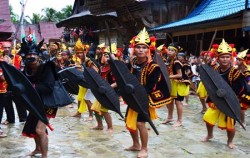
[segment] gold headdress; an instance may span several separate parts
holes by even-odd
[[[149,37],[148,31],[147,33],[145,26],[143,29],[144,30],[141,30],[137,36],[134,36],[130,42],[130,47],[135,48],[136,45],[146,45],[149,49],[148,54],[147,52],[148,62],[150,62],[152,60],[151,55],[151,51],[153,51],[157,48],[155,48],[156,42],[156,38],[153,36]],[[133,57],[134,53],[132,52],[131,51],[130,56]]]
[[[182,49],[180,45],[179,47],[179,43],[175,42],[172,43],[171,42],[168,46],[168,49],[173,49],[177,52],[179,52],[183,50],[183,47]]]
[[[162,45],[158,46],[157,49],[159,51],[161,51],[163,49],[164,45],[163,43]]]
[[[98,46],[96,47],[101,49],[105,47],[105,43],[102,43],[98,45]]]
[[[76,53],[81,52],[83,52],[85,50],[84,46],[81,41],[79,37],[75,45],[75,51]]]
[[[232,52],[232,47],[230,47],[230,45],[226,42],[225,41],[224,39],[223,39],[219,46],[217,52],[218,50],[218,56],[226,54],[228,54],[233,55],[231,54]]]
[[[155,47],[156,43],[156,38],[153,36],[149,37],[148,31],[147,33],[145,26],[143,29],[143,30],[140,31],[138,35],[133,37],[130,42],[130,47],[133,47],[131,48],[135,47],[135,46],[140,44],[145,45],[150,48],[151,51],[153,51],[157,48]]]
[[[110,52],[110,47],[109,46],[105,47],[105,48],[102,55],[101,62],[103,65],[105,62],[105,56],[106,54],[111,52],[113,54],[116,56],[117,54],[117,48],[116,43],[112,43],[111,46],[111,50]]]
[[[148,32],[147,32],[145,27],[144,26],[143,30],[140,31],[139,34],[135,37],[134,42],[135,40],[135,45],[142,44],[147,45],[149,48],[150,41],[151,43],[150,38]]]
[[[111,52],[112,54],[116,54],[117,53],[117,46],[116,46],[116,43],[113,43],[111,44],[111,51],[110,51],[110,47],[109,46],[104,49],[104,53],[108,53]],[[112,52],[111,51],[112,51]]]
[[[245,60],[245,58],[249,49],[247,49],[243,51],[238,53],[237,57],[238,59]]]
[[[21,44],[19,43],[16,44],[16,49],[20,49],[21,48]]]
[[[68,50],[66,45],[63,43],[61,46],[61,50],[64,51]]]

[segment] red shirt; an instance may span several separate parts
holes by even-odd
[[[0,70],[0,93],[6,93],[7,91],[7,83],[3,76],[3,73],[1,68]]]

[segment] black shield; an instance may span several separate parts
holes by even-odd
[[[88,83],[91,90],[94,95],[101,105],[108,109],[118,113],[122,118],[124,118],[120,110],[120,105],[119,98],[115,91],[106,80],[103,79],[94,69],[90,68],[88,68],[84,66],[84,75],[86,78],[87,83]]]
[[[70,67],[63,69],[59,71],[58,70],[59,77],[60,75],[60,80],[64,83],[65,89],[70,93],[74,94],[78,94],[79,89],[79,85],[83,87],[88,88],[88,83],[86,81],[82,71],[81,71],[74,67]]]
[[[127,67],[123,62],[116,60],[110,60],[110,64],[112,72],[116,78],[116,82],[120,90],[120,93],[123,98],[129,107],[145,117],[157,135],[159,135],[158,131],[149,117],[148,112],[149,104],[148,95],[146,92],[145,88],[143,87],[135,76],[131,74]]]
[[[14,97],[13,97],[16,102],[21,104],[17,106],[25,106],[26,109],[32,113],[36,117],[44,123],[52,130],[54,130],[53,129],[49,123],[47,117],[46,118],[44,107],[40,97],[36,90],[33,87],[29,80],[18,70],[13,66],[10,65],[5,62],[0,61],[0,65],[3,71],[6,80],[10,89],[13,93]]]
[[[155,53],[153,59],[159,66],[164,78],[165,82],[166,82],[168,87],[165,88],[168,88],[169,92],[171,92],[171,85],[169,76],[167,68],[163,60],[162,61],[162,57],[156,52]]]
[[[240,113],[241,109],[240,108],[240,104],[237,97],[235,93],[225,80],[222,78],[220,74],[213,69],[213,68],[206,64],[199,66],[200,77],[206,89],[211,100],[215,103],[216,107],[226,115],[234,119],[245,129],[239,118],[240,118]]]

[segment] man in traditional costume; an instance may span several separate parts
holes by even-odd
[[[177,58],[177,54],[183,49],[176,43],[170,43],[168,47],[168,59],[167,61],[169,77],[171,82],[171,96],[172,100],[170,104],[167,105],[168,111],[168,115],[166,121],[163,122],[163,124],[167,124],[171,122],[173,122],[173,118],[174,102],[175,102],[177,110],[177,113],[178,117],[176,123],[172,126],[174,127],[178,127],[182,126],[182,118],[183,108],[182,101],[184,100],[184,96],[187,96],[189,92],[189,86],[184,82],[182,68],[183,70],[183,65]]]
[[[62,44],[61,51],[62,58],[63,62],[63,67],[67,67],[74,66],[75,62],[72,60],[70,60],[70,52],[66,46],[67,45]]]
[[[3,110],[5,106],[9,106],[9,103],[11,104],[11,100],[10,99],[10,103],[8,98],[6,101],[7,91],[7,83],[4,77],[3,72],[0,66],[0,122],[2,121],[3,111]],[[2,44],[0,44],[0,61],[4,61],[3,54],[4,51],[2,47]],[[7,134],[3,132],[3,131],[0,126],[0,138],[8,137],[7,136]]]
[[[49,45],[49,53],[51,57],[54,57],[57,53],[59,51],[60,45],[58,42],[51,42]]]
[[[85,48],[83,44],[80,39],[78,39],[75,45],[74,49],[75,53],[73,57],[73,61],[80,71],[83,71],[82,66],[82,65],[85,61]],[[77,112],[72,116],[75,117],[81,117],[81,114],[87,110],[86,105],[87,107],[86,101],[85,103],[84,97],[86,94],[87,90],[88,89],[81,86],[79,86],[79,91],[77,96],[78,104],[78,108]],[[89,118],[92,119],[93,117],[92,111],[93,110],[89,109]]]
[[[21,46],[20,54],[24,61],[25,65],[23,73],[29,80],[40,96],[43,100],[42,96],[53,92],[56,76],[55,69],[53,62],[40,63],[42,62],[39,58],[42,52],[40,51],[43,41],[41,41],[38,45],[34,42],[32,38],[23,38],[23,42]],[[46,125],[31,113],[29,113],[28,117],[24,126],[22,134],[27,137],[34,138],[36,147],[34,151],[28,154],[28,156],[33,156],[41,152],[43,158],[47,158],[48,150],[48,135]],[[44,107],[45,109],[46,115],[48,119],[56,117],[57,108]]]
[[[145,28],[139,33],[139,34],[132,39],[131,44],[133,48],[133,52],[131,54],[132,63],[131,70],[132,74],[136,76],[136,77],[145,88],[149,98],[149,108],[143,110],[148,111],[150,119],[156,119],[157,115],[155,109],[165,105],[170,102],[170,97],[169,93],[166,89],[167,84],[164,82],[162,73],[159,66],[154,62],[153,62],[151,58],[150,45],[154,45],[151,39],[154,39],[149,37],[148,33]],[[139,114],[130,108],[128,108],[126,115],[126,125],[130,132],[131,136],[133,140],[133,145],[125,150],[132,151],[139,151],[138,157],[142,158],[147,157],[147,153],[148,149],[147,150],[148,140],[148,131],[145,125],[147,121],[143,114]],[[140,145],[139,138],[139,134],[140,136],[141,143]]]
[[[213,44],[212,47],[211,51],[202,51],[200,54],[200,64],[203,64],[207,63],[212,66],[214,66],[215,62],[213,60],[214,56],[215,58],[214,54],[218,52],[217,51],[219,45],[217,44]],[[206,100],[206,99],[208,95],[206,90],[204,84],[200,81],[198,85],[198,87],[196,93],[198,96],[202,105],[202,109],[200,113],[203,114],[205,113],[207,109]]]
[[[12,99],[11,95],[6,95],[4,98],[6,104],[4,106],[6,112],[7,118],[6,120],[1,123],[6,125],[10,123],[14,123],[15,121],[15,117],[14,108],[12,103]],[[10,53],[11,46],[11,42],[5,41],[6,42],[2,42],[3,54],[2,52],[1,58],[6,62],[9,64],[13,65],[13,63],[9,53]],[[8,92],[8,89],[7,90]]]
[[[189,105],[189,87],[193,88],[191,89],[196,89],[195,85],[191,83],[191,78],[193,75],[191,68],[191,66],[188,61],[187,59],[186,61],[186,54],[183,52],[179,52],[177,55],[177,59],[183,64],[182,67],[182,78],[181,82],[186,84],[188,86],[187,91],[187,95],[183,97],[185,97],[185,105]]]
[[[241,99],[241,96],[244,92],[246,88],[245,81],[244,77],[242,76],[240,71],[236,68],[232,66],[232,49],[224,39],[223,39],[217,50],[217,62],[220,64],[214,66],[215,71],[217,71],[222,77],[232,88],[236,95]],[[203,117],[203,118],[206,123],[207,131],[207,135],[202,141],[206,142],[213,138],[213,129],[214,125],[218,122],[218,127],[222,129],[226,129],[227,133],[228,140],[227,141],[227,145],[230,149],[234,149],[236,147],[233,143],[233,139],[235,135],[235,120],[227,116],[217,108],[215,104],[208,97],[208,105],[209,107]]]
[[[238,67],[238,69],[243,75],[244,76],[247,83],[248,84],[250,85],[250,66],[246,64],[246,57],[248,56],[246,56],[249,49],[248,49],[246,50],[245,50],[241,52],[239,52],[236,59],[236,63]],[[243,102],[241,104],[241,121],[244,126],[246,126],[245,117],[245,112],[248,108],[249,106],[250,105]]]
[[[109,54],[110,52],[115,55],[117,54],[117,48],[115,43],[112,43],[111,46],[111,51],[109,47],[107,47],[104,49],[104,53],[102,54],[101,61],[100,73],[101,77],[105,79],[111,86],[112,88],[116,88],[117,87],[114,76],[112,74],[110,66],[108,62],[110,59]],[[96,100],[95,100],[93,104],[91,109],[95,111],[96,112],[95,117],[96,115],[97,125],[97,126],[92,129],[103,129],[102,116],[103,116],[107,124],[107,130],[108,132],[112,132],[113,130],[112,120],[111,116],[108,111],[108,109],[107,109]]]
[[[159,54],[162,58],[165,63],[167,61],[166,56],[167,58],[167,49],[165,45],[166,44],[163,44],[159,46],[158,45],[157,50]]]
[[[84,97],[84,99],[87,105],[88,109],[90,113],[93,113],[93,110],[91,110],[92,105],[96,99],[91,90],[92,89],[87,89],[87,91]],[[88,58],[86,57],[85,61],[85,65],[86,67],[94,69],[97,72],[99,72],[99,68],[98,67],[95,63],[94,59]],[[92,121],[93,120],[93,116],[92,116],[88,118],[88,121]],[[93,127],[93,129],[101,130],[103,129],[99,128]]]
[[[105,49],[105,43],[102,43],[98,45],[97,46],[95,53],[95,59],[101,66],[101,61],[104,49]]]

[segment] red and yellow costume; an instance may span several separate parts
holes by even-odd
[[[2,69],[0,67],[0,94],[8,92],[7,91],[7,83],[5,79],[4,78]],[[4,61],[3,54],[2,44],[1,46],[0,44],[0,61]]]
[[[215,104],[208,98],[208,105],[209,107],[203,117],[204,121],[209,125],[214,126],[218,121],[218,127],[222,129],[225,129],[229,131],[233,131],[235,129],[234,124],[235,124],[235,120],[227,116],[217,108]],[[231,66],[229,69],[222,73],[219,66],[214,66],[214,69],[220,73],[222,77],[232,88],[236,94],[237,95],[241,94],[243,89],[244,89],[244,78],[241,74],[236,68]],[[219,46],[218,51],[218,56],[226,54],[230,54],[230,56],[232,52],[232,48],[223,40],[222,42]]]
[[[111,84],[115,83],[115,78],[112,74],[111,70],[110,65],[106,63],[105,65],[105,55],[110,52],[110,51],[109,47],[105,47],[104,52],[102,55],[101,60],[101,64],[103,64],[100,68],[100,74],[102,78],[106,80],[109,84]],[[98,113],[100,115],[102,115],[102,112],[108,112],[108,109],[107,109],[96,100],[95,101],[92,106],[91,109]],[[111,53],[116,55],[117,51],[117,48],[115,43],[112,43],[111,46],[111,51],[112,51]]]
[[[183,101],[184,98],[183,97],[188,95],[189,93],[189,84],[186,84],[190,82],[189,81],[187,78],[184,78],[185,73],[184,68],[184,64],[182,63],[175,57],[176,58],[172,59],[169,61],[167,62],[169,63],[168,70],[169,75],[173,75],[177,74],[177,71],[181,69],[182,73],[182,77],[177,79],[170,79],[171,85],[171,92],[170,94],[172,99],[180,99],[178,100]],[[174,46],[169,46],[169,47],[178,51],[178,48]]]
[[[171,101],[170,95],[167,89],[167,85],[163,78],[160,68],[156,63],[152,61],[151,56],[150,50],[152,50],[152,47],[155,46],[155,38],[149,38],[149,36],[145,28],[139,33],[139,34],[132,39],[132,41],[131,45],[134,47],[137,45],[145,45],[149,48],[149,52],[147,54],[147,60],[146,62],[141,64],[137,64],[137,60],[135,56],[135,59],[134,57],[131,64],[132,66],[131,70],[132,74],[136,76],[136,77],[140,82],[146,90],[149,100],[149,109],[144,109],[145,111],[149,111],[150,118],[153,119],[157,119],[158,117],[156,113],[155,109],[166,105],[170,103]],[[128,107],[126,115],[126,124],[127,128],[131,131],[136,131],[137,127],[136,126],[136,122],[146,122],[146,120],[143,116],[142,114],[139,114],[135,111]]]
[[[239,67],[238,68],[241,72],[245,79],[248,85],[249,83],[250,85],[250,66],[246,64],[246,57],[248,50],[248,49],[241,52],[237,55],[237,60],[238,60],[242,61],[242,65]],[[241,110],[247,110],[249,108],[249,104],[250,102],[246,101],[248,102],[242,101],[241,104]]]
[[[0,93],[2,94],[7,92],[7,83],[3,76],[3,72],[1,68],[0,69]]]
[[[75,53],[75,55],[74,55],[72,60],[74,61],[76,66],[78,66],[81,71],[82,69],[82,63],[85,61],[82,61],[82,59],[78,57],[78,53],[83,53],[84,57],[85,56],[84,52],[85,50],[84,46],[81,41],[79,38],[75,45],[74,49]],[[79,86],[79,91],[77,97],[78,102],[80,102],[80,104],[78,110],[79,113],[82,113],[87,111],[87,105],[84,99],[84,97],[87,91],[87,89],[81,86]]]

